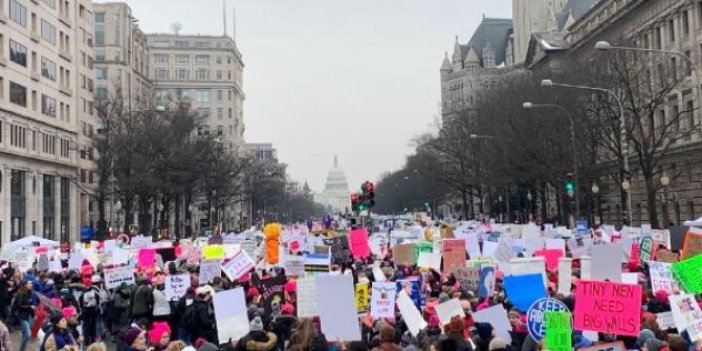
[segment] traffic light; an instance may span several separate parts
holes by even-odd
[[[574,186],[573,175],[572,173],[568,173],[566,177],[565,185],[565,189],[567,193],[570,197],[573,197],[575,188]]]
[[[363,207],[362,211],[363,210],[372,208],[375,204],[374,197],[374,185],[371,181],[367,181],[362,184],[361,189],[362,190],[361,203]]]
[[[357,193],[352,193],[351,196],[352,211],[357,212],[359,207],[360,201],[360,195]]]

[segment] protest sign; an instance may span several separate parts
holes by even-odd
[[[56,259],[49,261],[49,266],[48,270],[51,272],[60,273],[62,273],[62,267],[61,262],[57,257]]]
[[[515,307],[519,309],[521,313],[526,313],[530,306],[536,301],[547,296],[546,291],[542,284],[541,275],[537,273],[532,274],[504,276],[503,279],[505,289],[510,300]]]
[[[309,253],[305,255],[304,262],[304,268],[306,272],[329,272],[330,270],[331,259],[329,253],[321,254],[317,254]],[[328,247],[327,250],[328,253]]]
[[[681,284],[686,292],[693,294],[702,293],[702,276],[700,273],[702,270],[702,254],[679,262],[674,263],[669,267],[674,276]]]
[[[555,271],[558,267],[558,262],[560,258],[564,256],[564,253],[562,249],[542,249],[534,252],[534,255],[538,257],[544,257],[546,265],[546,269],[550,271]]]
[[[224,264],[221,265],[221,270],[228,276],[230,280],[234,281],[240,278],[244,274],[250,271],[255,267],[254,263],[245,251],[239,251],[234,257]]]
[[[141,248],[138,252],[138,261],[139,266],[144,267],[150,267],[155,263],[155,259],[156,251],[154,248]]]
[[[579,280],[576,289],[574,318],[576,330],[588,330],[621,335],[638,336],[639,332],[641,311],[641,286],[611,282]]]
[[[591,251],[592,251],[591,280],[603,281],[608,280],[614,282],[621,282],[621,266],[622,252],[620,246],[617,244],[604,244],[602,245],[594,245]]]
[[[397,305],[403,320],[407,326],[409,331],[416,338],[420,331],[427,327],[427,323],[405,290],[400,290],[397,300]]]
[[[215,293],[213,300],[214,312],[216,321],[218,340],[220,344],[227,343],[231,340],[238,340],[247,335],[250,331],[244,291],[243,287],[239,287],[232,290],[225,290]]]
[[[546,311],[544,317],[546,328],[546,336],[545,349],[551,351],[571,351],[572,337],[571,316],[570,312],[550,311]]]
[[[318,308],[322,331],[328,340],[337,340],[348,341],[361,340],[361,336],[355,303],[353,281],[353,277],[346,275],[338,275],[336,276],[319,276],[315,278],[318,301]]]
[[[638,273],[634,273],[624,272],[621,275],[621,282],[627,284],[638,284]]]
[[[619,342],[615,342],[600,344],[595,345],[590,347],[578,348],[578,351],[626,351],[627,349],[622,341],[617,341]]]
[[[333,238],[327,238],[323,239],[324,244],[330,247],[331,253],[332,262],[338,264],[349,263],[353,262],[353,256],[351,251],[349,247],[349,240],[345,237],[335,237]]]
[[[499,244],[498,242],[488,241],[483,241],[482,250],[482,257],[493,257],[493,259],[496,251],[497,251]]]
[[[523,238],[522,241],[524,244],[525,256],[530,257],[532,256],[535,251],[543,249],[545,244],[544,238],[538,237],[535,237],[531,238]]]
[[[436,272],[440,272],[441,259],[442,257],[439,253],[427,252],[420,252],[419,257],[417,261],[417,266],[420,267],[430,268],[436,271]]]
[[[555,238],[551,239],[545,239],[545,249],[560,249],[564,254],[565,256],[566,248],[566,244],[564,239],[558,238]]]
[[[678,254],[675,253],[669,250],[663,249],[661,249],[657,251],[656,256],[656,261],[662,262],[673,263],[678,262],[679,260]]]
[[[313,317],[318,315],[316,285],[314,278],[301,278],[297,280],[297,315],[299,318],[308,317]]]
[[[449,324],[453,316],[460,316],[462,320],[465,316],[465,313],[462,308],[461,304],[458,298],[454,298],[437,305],[435,309],[438,317],[440,321],[442,329],[445,325]]]
[[[433,246],[432,242],[428,242],[424,241],[422,242],[418,242],[414,244],[413,253],[413,262],[418,262],[419,257],[420,253],[424,252],[425,253],[432,253],[433,251]]]
[[[514,258],[510,260],[508,272],[506,270],[505,274],[512,275],[521,275],[533,273],[540,273],[542,276],[543,284],[546,289],[547,283],[545,265],[545,258],[541,257],[531,257],[529,258]]]
[[[471,233],[466,236],[465,240],[466,248],[471,259],[477,259],[482,256],[480,247],[479,240],[477,233]]]
[[[368,283],[357,283],[355,287],[356,308],[359,314],[367,311],[369,304],[369,292]]]
[[[448,275],[452,273],[456,267],[464,267],[466,258],[465,244],[465,240],[461,239],[444,239],[441,243],[441,249],[443,261],[443,274]]]
[[[251,240],[246,240],[240,244],[240,246],[241,250],[246,252],[249,256],[249,257],[253,259],[257,259],[259,255],[258,256],[259,249],[258,251],[258,246],[255,241]]]
[[[262,304],[267,316],[274,316],[280,314],[280,307],[284,302],[284,287],[287,281],[285,276],[277,276],[275,277],[267,278],[262,280],[260,286],[261,286]],[[277,302],[277,309],[275,309],[274,302]]]
[[[199,284],[204,285],[212,282],[215,277],[221,277],[221,267],[218,260],[203,260],[200,262],[199,279]]]
[[[225,257],[225,251],[224,246],[220,244],[215,244],[217,245],[209,245],[205,246],[202,250],[202,255],[204,259],[211,260],[219,260]]]
[[[639,261],[642,262],[648,261],[652,259],[654,251],[654,244],[652,239],[649,235],[641,238],[639,246]]]
[[[118,287],[123,283],[130,285],[135,284],[135,279],[134,274],[131,267],[127,266],[104,269],[105,287],[108,289],[114,289]]]
[[[414,253],[414,244],[398,244],[393,247],[393,260],[396,265],[411,265],[415,264]]]
[[[580,260],[581,264],[581,268],[580,270],[581,274],[580,279],[590,280],[591,279],[592,265],[592,258],[589,256],[581,256]]]
[[[495,335],[499,337],[509,345],[512,341],[511,335],[512,327],[508,318],[507,313],[502,304],[497,304],[485,309],[473,312],[473,318],[475,322],[480,322],[489,323],[493,326]]]
[[[190,274],[186,273],[184,274],[170,275],[166,277],[165,282],[165,287],[164,292],[168,301],[177,300],[184,296],[188,288],[191,287],[191,283]]]
[[[397,290],[396,282],[372,282],[371,303],[371,317],[375,319],[378,318],[394,318],[395,314],[395,301]]]
[[[49,269],[49,260],[48,255],[44,253],[45,254],[40,254],[37,263],[37,269],[41,271],[44,271]]]
[[[690,227],[686,233],[681,253],[681,259],[684,260],[695,256],[702,252],[702,230],[694,227]]]
[[[407,279],[397,280],[397,291],[404,290],[415,304],[416,307],[419,308],[426,305],[426,297],[421,292],[422,285],[422,281],[420,281],[420,277],[410,277]]]
[[[480,267],[473,267],[459,266],[461,267],[456,267],[453,273],[456,279],[460,284],[462,289],[473,292],[477,292],[479,287],[480,279]]]
[[[568,308],[565,304],[558,300],[549,298],[543,298],[534,302],[529,308],[526,313],[527,323],[527,327],[532,338],[537,341],[541,341],[544,337],[546,328],[544,321],[544,312],[549,311],[558,311],[569,312]]]
[[[679,332],[687,331],[689,336],[692,341],[697,341],[702,340],[702,311],[699,306],[693,295],[687,294],[680,295],[672,295],[668,296],[674,321]]]
[[[297,257],[288,257],[285,261],[285,271],[286,275],[291,276],[302,276],[305,270],[304,263],[304,259]]]
[[[370,247],[368,237],[368,231],[364,227],[359,229],[355,229],[350,231],[348,235],[349,245],[354,258],[358,259],[363,258],[370,256]]]
[[[505,239],[498,241],[497,247],[494,251],[492,256],[494,257],[496,261],[501,262],[508,262],[513,256],[512,248],[506,243]]]
[[[478,292],[480,297],[487,297],[491,296],[494,292],[496,276],[496,266],[492,265],[481,265],[480,270],[480,279]]]
[[[666,291],[670,295],[680,291],[680,288],[677,282],[674,278],[671,271],[671,263],[649,261],[648,264],[651,281],[651,289],[654,293],[661,290]]]
[[[558,292],[566,296],[570,295],[572,286],[571,276],[572,272],[572,258],[562,257],[559,259],[558,270]]]
[[[388,250],[388,241],[385,233],[373,233],[370,239],[370,244],[371,252],[380,258],[384,258],[387,254]]]
[[[659,326],[662,330],[666,330],[674,328],[676,328],[672,311],[668,311],[670,312],[665,312],[657,313],[656,316],[656,321]]]
[[[670,231],[666,229],[664,230],[652,229],[651,233],[651,237],[654,243],[654,246],[658,246],[661,245],[669,249],[671,248]]]

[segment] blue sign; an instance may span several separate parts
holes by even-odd
[[[570,312],[567,306],[559,300],[548,298],[543,298],[534,302],[529,308],[526,315],[528,330],[533,339],[538,342],[542,340],[545,336],[544,311],[551,311]]]
[[[587,220],[577,220],[576,223],[576,236],[581,237],[588,234],[589,230],[589,225]]]
[[[410,279],[400,280],[397,281],[397,292],[404,288],[408,294],[408,295],[413,301],[416,307],[421,310],[421,309],[426,303],[425,297],[421,294],[420,287],[420,283],[419,278],[415,277]]]
[[[495,286],[495,282],[496,274],[494,265],[482,265],[480,271],[479,296],[482,298],[491,296],[494,292]]]
[[[539,273],[531,274],[511,276],[505,276],[503,279],[505,289],[508,297],[514,306],[520,310],[520,312],[525,313],[535,301],[544,298],[548,296],[544,287],[542,275]]]

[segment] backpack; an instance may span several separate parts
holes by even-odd
[[[86,292],[82,295],[83,308],[94,308],[98,307],[98,296],[95,290],[91,289]]]

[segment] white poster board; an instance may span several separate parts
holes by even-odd
[[[592,263],[591,268],[591,280],[602,281],[608,280],[612,282],[621,282],[621,265],[622,251],[620,245],[616,244],[610,244],[594,245],[591,250]]]
[[[482,322],[489,323],[493,326],[495,334],[504,340],[509,345],[512,339],[510,333],[513,330],[508,318],[507,313],[502,304],[498,304],[479,311],[473,312],[473,318],[475,322]]]
[[[454,298],[436,306],[436,311],[442,327],[450,323],[452,316],[459,316],[463,319],[465,315],[460,302],[458,298]]]
[[[416,337],[420,331],[427,327],[427,323],[417,309],[414,303],[408,295],[406,291],[403,288],[399,293],[397,301],[397,305],[404,321],[412,335]]]
[[[114,289],[118,287],[123,283],[130,285],[135,283],[134,273],[131,267],[127,266],[123,266],[104,270],[105,286],[108,289]]]
[[[297,315],[299,318],[306,317],[313,317],[319,315],[318,311],[317,294],[316,283],[314,278],[301,278],[297,280]]]
[[[232,281],[237,280],[244,274],[250,271],[255,267],[254,263],[245,251],[241,250],[236,254],[225,264],[221,265],[221,269]]]
[[[372,283],[371,298],[371,318],[394,318],[395,314],[395,302],[397,290],[397,284],[394,282],[376,282],[378,281]]]
[[[179,299],[184,296],[187,290],[191,285],[190,273],[183,273],[185,274],[170,275],[166,277],[165,282],[165,287],[164,292],[168,300],[171,301]]]
[[[319,314],[320,318],[322,331],[328,340],[333,340],[352,341],[361,340],[358,318],[355,301],[353,281],[353,277],[349,275],[343,275],[333,276],[320,276],[316,277],[317,297]]]
[[[232,290],[226,290],[218,292],[214,296],[213,301],[219,344],[227,343],[230,340],[238,340],[245,336],[250,332],[249,323],[243,288],[239,287]]]

